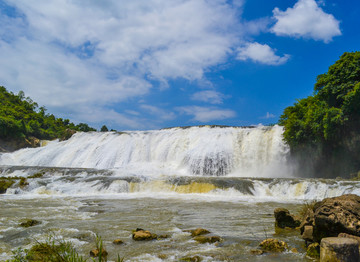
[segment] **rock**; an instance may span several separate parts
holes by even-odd
[[[348,262],[359,262],[359,251],[358,244],[357,240],[349,238],[335,237],[330,237],[321,239],[320,250],[320,262],[331,262],[335,261]]]
[[[313,233],[314,241],[319,242],[324,237],[334,237],[341,233],[345,233],[357,236],[360,236],[360,196],[355,195],[351,194],[347,194],[339,197],[327,198],[322,201],[318,203],[314,206],[314,231]]]
[[[157,239],[166,239],[170,237],[170,236],[166,234],[161,234],[163,235],[159,235],[158,234]]]
[[[120,239],[116,239],[112,242],[114,243],[112,244],[119,245],[125,244],[123,243],[125,242]]]
[[[206,243],[211,243],[220,242],[221,240],[222,239],[218,236],[197,236],[193,239],[199,243],[203,244]]]
[[[275,252],[282,252],[288,249],[288,245],[283,241],[281,241],[277,239],[273,239],[269,238],[271,239],[266,239],[261,242],[259,246],[260,246],[262,250],[266,251]]]
[[[354,239],[358,241],[360,247],[360,237],[344,233],[341,233],[337,236],[339,237],[343,237],[350,238]]]
[[[6,193],[7,189],[12,186],[15,182],[11,180],[7,179],[1,179],[0,182],[0,194],[2,194]]]
[[[32,219],[29,219],[25,220],[26,221],[20,223],[20,226],[23,227],[27,228],[30,227],[40,224],[41,224],[41,222],[37,220]]]
[[[201,235],[204,235],[209,233],[211,232],[207,230],[202,228],[199,228],[191,230],[186,230],[183,232],[187,232],[191,233],[192,238],[193,237]]]
[[[179,260],[179,261],[192,262],[198,262],[202,261],[202,260],[200,256],[194,256],[192,257],[184,257]]]
[[[100,250],[98,249],[94,249],[90,251],[90,256],[93,257],[98,257],[100,254]],[[108,253],[103,247],[102,249],[101,256],[103,257],[107,257]]]
[[[138,241],[146,241],[150,240],[157,239],[157,235],[150,232],[149,231],[138,228],[135,232],[133,232],[132,236],[133,240]]]
[[[299,226],[300,224],[300,220],[296,217],[295,216],[290,214],[290,213],[287,209],[283,208],[277,208],[274,210],[275,222],[275,226],[282,228],[288,227],[293,228],[295,228]]]
[[[290,251],[293,253],[299,253],[299,252],[296,248],[292,248]]]
[[[301,222],[300,227],[300,233],[303,234],[305,225],[306,226],[314,226],[315,224],[314,216],[314,212],[313,209],[308,208],[305,213]]]
[[[317,260],[320,256],[320,247],[319,243],[314,243],[310,244],[307,248],[306,255],[311,258],[317,258]]]
[[[306,225],[308,226],[304,226],[304,230],[302,234],[302,238],[305,240],[306,244],[306,246],[308,241],[313,242],[313,226],[310,226]]]
[[[267,252],[263,251],[265,250],[257,249],[253,249],[249,252],[251,252],[251,254],[257,255],[261,255]]]

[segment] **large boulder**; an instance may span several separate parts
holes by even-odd
[[[300,224],[300,219],[295,216],[290,214],[290,213],[287,209],[283,208],[277,208],[274,210],[275,222],[275,226],[280,227],[278,228],[283,228],[287,227],[294,228],[298,227]]]
[[[320,242],[321,239],[325,237],[336,237],[340,233],[345,233],[357,236],[360,236],[360,197],[356,195],[350,194],[339,196],[340,197],[327,198],[322,201],[315,204],[313,211],[314,211],[314,226],[313,237],[316,242]]]
[[[357,240],[351,238],[333,237],[323,238],[320,245],[320,262],[331,262],[335,261],[348,262],[359,262],[359,251],[358,244]]]

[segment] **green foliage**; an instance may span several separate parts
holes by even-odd
[[[102,126],[100,131],[103,132],[108,132],[109,131],[106,125],[104,125]]]
[[[357,157],[360,153],[360,52],[354,52],[352,53],[344,53],[334,65],[330,66],[328,72],[317,77],[317,81],[314,87],[314,95],[297,101],[294,105],[286,108],[279,122],[285,129],[284,134],[284,138],[290,146],[292,154],[303,160],[304,163],[313,163],[315,169],[311,172],[315,172],[319,175],[326,173],[328,177],[351,172],[360,168],[360,159]]]
[[[42,139],[53,139],[58,138],[67,139],[72,134],[71,130],[76,131],[88,132],[89,131],[96,131],[96,130],[83,123],[76,125],[70,122],[69,119],[56,118],[53,114],[47,114],[45,106],[39,108],[37,103],[33,102],[31,98],[25,96],[24,92],[20,91],[17,95],[7,91],[5,87],[0,86],[0,138],[24,138],[32,136]]]
[[[85,262],[89,260],[80,255],[75,248],[72,242],[63,240],[62,238],[56,237],[52,232],[45,242],[38,242],[29,249],[30,250],[19,248],[14,251],[11,259],[5,262],[70,262]],[[96,236],[96,246],[98,250],[100,250],[99,254],[97,258],[91,258],[91,261],[96,262],[106,262],[107,260],[106,256],[102,252],[103,248],[103,242],[100,236]],[[122,262],[126,260],[118,255],[116,261],[117,262]]]

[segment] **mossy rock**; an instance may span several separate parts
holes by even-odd
[[[30,178],[28,179],[35,178],[40,178],[44,176],[45,172],[44,171],[42,172],[35,173],[27,178]]]
[[[266,239],[261,242],[259,246],[260,246],[262,250],[266,251],[275,252],[284,252],[287,248],[288,250],[288,244],[287,246],[286,242],[278,240],[279,239],[273,239],[269,238],[271,239]]]
[[[203,235],[210,233],[211,232],[206,229],[202,228],[198,228],[196,229],[190,230],[186,230],[183,232],[187,232],[191,233],[192,238],[193,237]]]
[[[313,243],[309,245],[307,249],[306,254],[308,257],[315,258],[320,258],[320,247],[319,243]]]
[[[222,239],[218,236],[198,236],[193,239],[199,243],[203,244],[208,243],[214,243],[222,241],[220,240]]]
[[[41,222],[37,220],[32,219],[29,219],[25,220],[26,221],[20,223],[20,226],[26,228],[31,227],[36,225],[41,224]]]
[[[198,262],[202,261],[201,257],[199,256],[194,256],[192,257],[184,257],[179,260],[179,261],[184,262]]]
[[[7,189],[12,186],[15,182],[13,180],[7,179],[1,179],[0,182],[0,194],[2,194],[6,193]]]

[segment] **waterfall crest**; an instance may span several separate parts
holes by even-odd
[[[276,125],[272,127],[261,126],[244,128],[236,127],[229,127],[223,128],[206,126],[202,127],[176,128],[149,131],[109,132],[76,133],[73,137],[66,141],[50,141],[46,146],[38,148],[24,149],[11,153],[0,154],[0,165],[61,167],[74,168],[115,169],[129,174],[144,175],[176,175],[199,176],[245,176],[268,177],[291,176],[290,170],[287,166],[287,160],[289,149],[282,139],[283,128]]]

